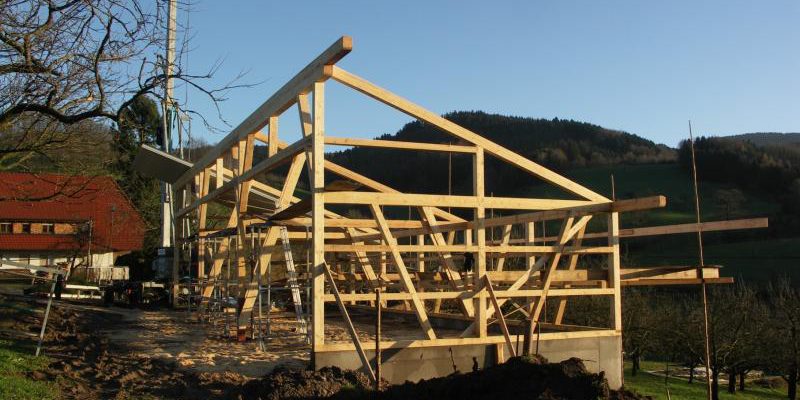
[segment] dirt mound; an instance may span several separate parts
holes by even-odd
[[[593,374],[587,372],[581,360],[573,358],[559,363],[548,363],[543,357],[515,357],[503,364],[480,371],[421,381],[415,384],[409,383],[388,388],[380,397],[386,399],[403,399],[407,398],[426,399],[486,399],[505,398],[512,399],[521,398],[544,399],[604,399],[609,397],[609,389],[603,374]]]
[[[343,370],[336,367],[326,367],[316,371],[292,369],[279,367],[263,378],[251,381],[244,385],[242,393],[244,399],[277,400],[331,398],[335,396],[340,397],[346,394],[352,398],[357,398],[363,394],[365,399],[370,397],[366,394],[371,384],[369,378],[361,372]]]
[[[371,390],[371,384],[365,375],[359,372],[346,371],[333,367],[316,371],[280,369],[263,378],[246,383],[242,394],[244,399],[263,400],[314,399],[383,399],[387,400],[412,399],[460,400],[467,399],[536,399],[551,400],[574,399],[645,400],[650,398],[626,391],[610,391],[603,375],[588,372],[581,360],[574,358],[557,363],[549,363],[542,356],[512,358],[503,364],[480,371],[463,374],[455,374],[445,377],[391,386],[378,393]]]

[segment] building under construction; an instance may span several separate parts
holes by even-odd
[[[291,79],[194,164],[144,146],[136,162],[140,169],[172,185],[174,226],[192,226],[191,231],[177,229],[173,282],[178,282],[181,264],[196,268],[200,315],[204,317],[215,310],[233,309],[239,335],[264,336],[263,320],[273,312],[271,298],[279,287],[285,291],[297,316],[298,346],[304,345],[302,334],[306,331],[314,368],[331,365],[362,370],[374,376],[378,348],[382,354],[382,377],[391,382],[411,381],[495,364],[520,353],[537,352],[554,361],[575,357],[586,360],[590,370],[604,371],[612,389],[622,385],[622,287],[629,285],[679,285],[732,282],[712,266],[632,267],[620,265],[620,241],[626,238],[703,231],[765,227],[764,219],[621,229],[619,214],[665,207],[666,197],[656,196],[615,201],[593,191],[428,110],[335,65],[352,50],[352,39],[343,36]],[[468,195],[404,193],[324,158],[324,154],[334,146],[378,148],[399,151],[458,153],[472,158],[472,193]],[[326,131],[326,85],[336,82],[453,136],[458,145],[349,138]],[[495,197],[485,194],[485,158],[493,157],[531,174],[532,182],[545,182],[571,194],[571,198],[527,198]],[[584,296],[598,297],[608,316],[606,326],[577,326],[564,323],[571,301]],[[413,329],[399,334],[386,325],[379,341],[370,323],[353,323],[372,318],[377,307],[392,318],[405,319]],[[221,228],[210,229],[209,206],[228,211]],[[279,129],[280,119],[299,118],[301,131],[288,135]],[[349,340],[336,339],[326,328],[335,322],[348,330]],[[303,170],[307,171],[310,188],[297,188]],[[494,217],[486,210],[501,210],[502,216]],[[422,170],[408,179],[425,179]],[[281,139],[296,135],[300,139],[290,143]]]

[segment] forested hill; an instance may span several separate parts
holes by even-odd
[[[564,170],[578,167],[627,164],[647,164],[673,162],[677,159],[676,150],[625,132],[611,130],[589,123],[556,119],[550,120],[507,116],[473,111],[446,113],[445,118],[535,161],[556,170]],[[448,178],[448,155],[443,153],[398,151],[379,149],[354,148],[331,154],[330,159],[399,189],[413,192],[434,193],[446,193]],[[497,195],[511,195],[523,186],[530,186],[531,178],[519,169],[505,164],[491,157],[487,157],[486,178],[488,192],[493,192]],[[394,135],[383,135],[379,139],[423,142],[460,144],[458,139],[422,122],[415,121],[407,124]],[[468,156],[455,154],[452,158],[453,194],[463,194],[471,192],[471,160]]]
[[[761,133],[751,133],[729,136],[722,137],[722,139],[732,141],[746,141],[758,146],[785,146],[783,145],[797,146],[800,150],[800,133],[784,133],[765,132]]]

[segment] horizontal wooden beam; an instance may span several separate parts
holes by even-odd
[[[478,252],[478,245],[400,245],[396,246],[397,250],[401,252],[423,252],[428,253],[445,252],[449,253],[458,252]],[[487,253],[522,253],[545,254],[554,253],[558,251],[559,246],[504,246],[486,246],[485,248]],[[362,245],[340,244],[325,244],[325,252],[382,252],[391,251],[391,246],[385,245]],[[567,254],[606,254],[613,250],[610,246],[599,246],[597,247],[565,247],[562,253]]]
[[[572,288],[568,289],[550,289],[548,293],[551,296],[599,296],[614,295],[615,289],[611,288],[587,288],[583,289]],[[458,292],[448,291],[444,292],[419,292],[415,294],[422,300],[455,299],[462,300],[467,300],[476,297],[479,292],[468,291]],[[520,289],[516,290],[495,290],[495,295],[499,298],[534,297],[541,296],[543,290],[537,289]],[[375,293],[342,293],[338,295],[342,301],[366,301],[375,300]],[[385,292],[381,293],[381,300],[392,301],[396,301],[409,300],[413,297],[410,293],[400,292]],[[323,299],[327,302],[337,301],[334,294],[326,294]]]
[[[768,228],[768,218],[750,218],[733,220],[704,222],[698,225],[697,223],[678,224],[646,227],[628,228],[620,229],[619,237],[626,238],[675,234],[695,233],[699,230],[703,232],[725,231],[751,229]],[[588,239],[601,238],[607,238],[608,232],[594,232],[585,234],[584,238]],[[555,235],[546,237],[537,238],[537,241],[551,241],[556,240]],[[527,239],[511,239],[508,243],[526,243]]]
[[[699,285],[703,283],[703,281],[708,284],[730,284],[734,283],[734,278],[730,277],[719,277],[721,278],[695,279],[645,279],[626,281],[622,280],[621,285],[624,286],[655,286],[678,285]]]
[[[566,218],[570,215],[578,216],[601,212],[622,211],[636,211],[657,208],[666,206],[666,197],[660,195],[640,198],[614,201],[610,203],[603,203],[558,210],[550,210],[525,213],[493,218],[487,218],[484,222],[486,228],[531,222],[560,219]],[[438,232],[446,232],[463,230],[476,228],[473,220],[463,222],[446,222],[435,225]],[[416,228],[407,230],[393,232],[394,236],[398,238],[430,233],[426,228]],[[374,234],[356,236],[357,241],[364,241],[378,239]],[[490,198],[483,199],[488,201]]]
[[[436,195],[420,194],[388,193],[343,191],[341,192],[330,192],[325,194],[326,203],[339,204],[359,204],[366,205],[373,204],[397,206],[450,207],[457,208],[476,208],[481,201],[475,196]],[[523,198],[486,197],[482,201],[482,205],[487,208],[502,209],[545,210],[571,208],[597,204],[596,202],[584,200],[539,199]]]
[[[468,153],[473,154],[477,152],[477,147],[473,146],[454,145],[446,144],[437,144],[417,142],[412,142],[388,140],[378,139],[379,140],[350,138],[325,136],[325,144],[329,145],[359,147],[386,148],[402,150],[411,150],[430,151],[460,153]]]
[[[443,338],[432,340],[419,339],[413,340],[380,341],[380,349],[399,349],[414,348],[437,347],[445,347],[465,345],[478,345],[504,343],[506,339],[501,335],[493,335],[481,338],[477,337],[471,338]],[[600,329],[588,329],[583,331],[555,332],[550,332],[535,334],[531,338],[532,341],[542,341],[584,338],[607,337],[617,337],[621,336],[621,332],[610,329],[598,330]],[[313,351],[318,352],[329,352],[348,351],[355,350],[354,344],[350,342],[334,343],[327,342],[319,346]],[[374,341],[365,341],[360,344],[369,349],[375,348],[376,344]]]

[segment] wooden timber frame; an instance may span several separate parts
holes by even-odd
[[[622,286],[631,285],[728,283],[733,280],[720,277],[718,267],[706,266],[622,268],[620,256],[620,238],[689,232],[764,227],[767,220],[759,219],[631,229],[620,229],[620,213],[665,207],[667,198],[659,196],[614,201],[335,65],[352,50],[352,39],[341,37],[277,91],[173,183],[176,225],[183,219],[194,220],[197,233],[178,242],[196,241],[199,257],[197,276],[203,278],[203,304],[209,299],[226,260],[234,257],[239,300],[238,326],[241,331],[250,328],[259,288],[259,278],[280,252],[278,228],[287,226],[291,244],[310,248],[306,278],[311,288],[310,320],[312,361],[314,352],[373,349],[375,342],[349,343],[325,343],[325,303],[335,303],[341,308],[375,301],[374,287],[384,287],[381,303],[414,316],[419,326],[418,339],[381,341],[380,348],[396,348],[496,344],[513,352],[509,336],[510,314],[521,313],[528,321],[527,329],[537,341],[602,336],[622,337]],[[462,154],[472,158],[472,195],[456,195],[404,193],[325,159],[324,153],[331,145]],[[359,139],[327,135],[325,88],[332,80],[453,136],[458,145]],[[492,197],[486,195],[485,158],[494,157],[566,192],[571,199]],[[608,299],[609,324],[602,327],[577,327],[563,323],[569,299],[576,296],[600,296]],[[279,120],[295,105],[299,113],[301,139],[289,144],[280,139]],[[209,203],[221,203],[230,209],[222,239],[207,240],[216,231],[208,229]],[[466,328],[458,335],[440,335],[431,322],[431,317],[448,311],[464,321]],[[369,218],[346,218],[332,211],[350,207],[368,211]],[[247,237],[249,224],[267,222],[268,228],[255,241]],[[297,195],[298,183],[305,168],[311,195]],[[262,177],[283,171],[283,185],[275,188]],[[473,254],[474,270],[465,273],[461,261],[465,253]],[[548,298],[558,303],[556,315],[545,322]],[[259,262],[247,261],[253,245],[261,246]],[[266,154],[254,163],[257,141],[265,144]],[[408,209],[408,219],[398,219],[392,209]],[[502,210],[502,216],[487,217],[488,209]],[[348,260],[344,269],[336,262],[344,256]],[[339,185],[334,180],[348,181],[356,185]],[[542,228],[551,227],[548,237]]]

